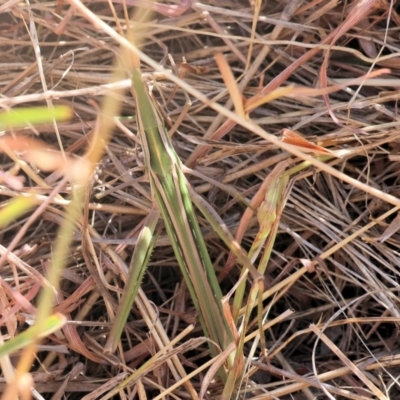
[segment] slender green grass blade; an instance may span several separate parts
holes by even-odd
[[[35,341],[39,338],[43,338],[58,330],[64,326],[66,322],[66,317],[59,313],[57,313],[45,319],[43,325],[39,326],[38,325],[34,325],[7,342],[0,346],[0,357],[11,354],[16,351],[21,349],[29,345]]]
[[[33,196],[28,197],[26,196],[22,196],[16,198],[12,200],[5,206],[0,210],[0,226],[1,228],[6,226],[28,212],[35,204],[37,204]]]
[[[154,236],[154,230],[160,214],[158,210],[151,213],[145,225],[140,232],[130,265],[128,278],[124,290],[115,318],[114,322],[104,349],[104,353],[113,353],[116,349],[118,343],[140,286],[154,246],[158,236]]]
[[[36,107],[15,109],[5,112],[0,112],[0,129],[6,129],[22,127],[28,124],[40,124],[52,122],[55,118],[58,121],[64,121],[70,118],[72,114],[71,108],[66,106],[57,106],[52,109],[47,107]]]

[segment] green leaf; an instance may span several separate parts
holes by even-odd
[[[20,196],[22,197],[17,197],[9,202],[9,203],[0,209],[0,229],[6,226],[15,220],[29,211],[36,203],[34,196]]]
[[[45,337],[58,330],[65,325],[66,321],[66,317],[59,313],[56,313],[45,320],[42,326],[34,325],[7,342],[0,346],[0,357],[8,355],[29,345],[39,338]]]
[[[15,109],[0,113],[0,129],[6,129],[23,127],[29,124],[42,124],[52,122],[53,120],[62,121],[68,120],[72,115],[72,111],[70,107],[64,106],[57,106],[51,109],[47,107],[34,107]]]

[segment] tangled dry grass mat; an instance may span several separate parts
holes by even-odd
[[[73,114],[69,121],[4,129],[2,145],[1,208],[7,207],[13,199],[33,194],[34,208],[1,227],[1,300],[3,341],[7,342],[28,328],[47,307],[67,317],[63,328],[42,338],[35,348],[28,344],[1,358],[2,375],[0,386],[4,399],[31,393],[38,399],[160,399],[217,398],[264,399],[399,399],[399,242],[399,121],[397,103],[400,85],[399,36],[400,20],[397,2],[368,0],[341,2],[336,0],[276,1],[239,0],[163,2],[133,1],[0,1],[0,104],[4,112],[30,107],[67,105]],[[136,44],[143,53],[141,70],[168,128],[179,125],[170,139],[191,187],[210,205],[246,253],[257,243],[252,262],[256,268],[264,261],[262,314],[242,309],[232,316],[233,298],[228,295],[238,282],[242,267],[201,212],[194,208],[225,301],[223,318],[231,322],[232,347],[211,353],[207,336],[183,278],[161,217],[157,225],[158,236],[139,293],[114,353],[103,352],[124,291],[127,269],[143,224],[156,203],[150,187],[136,117],[136,104],[130,92],[129,65]],[[126,17],[145,7],[153,10],[146,22]],[[248,304],[255,283],[249,273],[241,306]],[[73,202],[75,209],[70,242],[59,231],[69,223]],[[50,285],[50,304],[42,304],[38,292]],[[179,77],[187,92],[167,78],[172,74]],[[230,363],[234,348],[242,349],[240,356]],[[182,115],[188,92],[191,107]],[[216,53],[223,54],[226,65],[215,60]],[[76,205],[76,192],[84,194]],[[178,67],[172,68],[169,53]],[[259,316],[264,327],[260,334]]]

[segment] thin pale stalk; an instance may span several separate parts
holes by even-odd
[[[266,193],[264,202],[259,207],[257,214],[260,225],[260,230],[256,237],[248,254],[250,261],[254,261],[257,257],[265,241],[267,240],[267,244],[258,268],[259,275],[264,274],[272,249],[275,239],[279,223],[281,213],[284,206],[284,195],[288,180],[288,175],[281,174],[286,166],[286,162],[282,165],[277,167],[270,176],[271,183]],[[252,286],[247,302],[243,319],[241,326],[241,335],[238,341],[237,348],[235,355],[234,365],[240,365],[241,359],[243,353],[247,328],[250,320],[252,310],[256,305],[258,299],[258,322],[260,334],[261,350],[262,355],[265,351],[265,342],[264,333],[262,327],[263,323],[262,309],[262,295],[264,288],[262,281],[255,281]],[[236,325],[238,320],[240,307],[242,303],[244,295],[246,280],[240,279],[235,294],[233,306],[233,320]],[[232,368],[228,374],[227,384],[225,386],[222,398],[227,399],[231,398],[233,388],[237,385],[242,375],[239,371]],[[243,267],[241,278],[247,271]]]
[[[241,359],[243,353],[247,328],[250,320],[252,310],[256,305],[257,299],[258,310],[257,315],[260,335],[261,349],[261,354],[265,353],[265,342],[264,333],[262,328],[263,322],[263,317],[262,312],[263,308],[262,301],[262,294],[264,290],[264,286],[262,281],[254,281],[250,291],[241,325],[241,334],[237,346],[235,357],[234,365],[240,365]],[[275,211],[273,207],[266,208],[265,212],[272,211],[266,217],[260,234],[258,234],[250,250],[249,255],[250,261],[253,261],[256,257],[264,242],[268,236],[267,244],[258,268],[258,271],[263,274],[270,256],[275,239],[280,219],[277,215],[283,208],[283,198],[282,201],[278,201],[278,205],[279,211]],[[235,369],[231,369],[228,374],[227,384],[225,385],[222,399],[229,399],[232,394],[232,389],[238,382],[241,377],[240,371],[236,371]],[[234,324],[238,322],[240,306],[238,309],[236,304],[242,304],[246,281],[241,279],[235,294],[233,309],[234,314],[233,317]],[[284,189],[287,183],[287,176],[286,179],[281,179],[283,188],[277,191],[272,188],[272,193],[268,192],[272,198],[278,193],[278,197],[283,197]],[[265,203],[274,199],[269,198],[263,205],[265,209]],[[243,268],[241,276],[247,271]]]
[[[286,174],[280,173],[274,176],[266,193],[265,200],[260,206],[257,212],[257,217],[260,225],[260,229],[248,254],[249,259],[254,262],[263,246],[267,240],[267,245],[258,267],[258,272],[263,276],[272,250],[275,239],[280,218],[284,205],[284,195],[289,176]],[[241,281],[235,293],[233,304],[233,318],[236,323],[239,316],[239,311],[242,305],[245,289],[245,281]],[[253,297],[248,301],[254,302],[259,290],[252,290],[251,292]],[[241,274],[245,273],[244,269]]]

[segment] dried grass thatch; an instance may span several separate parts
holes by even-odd
[[[248,341],[249,369],[241,384],[241,397],[247,399],[400,398],[398,380],[400,357],[397,342],[399,316],[399,179],[399,138],[397,105],[400,69],[398,39],[400,21],[395,2],[362,0],[351,3],[320,0],[266,1],[260,6],[257,0],[206,0],[201,3],[182,2],[190,6],[186,12],[170,18],[156,12],[146,27],[141,51],[170,68],[166,55],[170,52],[177,63],[184,57],[192,68],[184,79],[188,85],[231,110],[232,102],[214,58],[216,52],[224,53],[246,99],[289,84],[310,88],[342,85],[342,89],[325,96],[300,95],[280,98],[251,112],[252,121],[279,139],[283,128],[299,132],[305,139],[322,147],[345,155],[326,162],[327,167],[310,166],[292,177],[273,252],[265,275],[266,289],[274,294],[264,303],[268,321],[276,321],[265,333],[268,357],[259,359]],[[210,360],[199,326],[189,329],[196,318],[165,232],[159,237],[142,289],[154,308],[134,307],[118,353],[105,356],[102,351],[123,285],[112,252],[128,262],[141,224],[153,204],[145,176],[134,120],[135,103],[127,90],[122,99],[121,119],[92,181],[88,182],[86,208],[93,246],[82,245],[82,233],[77,229],[62,280],[57,309],[74,322],[42,343],[31,371],[37,392],[45,398],[100,399],[162,347],[155,338],[165,334],[174,344],[187,374]],[[110,86],[129,87],[127,80],[110,84],[118,44],[67,4],[42,1],[22,3],[11,0],[0,2],[1,106],[5,109],[19,105],[70,105],[75,112],[71,122],[23,129],[12,133],[33,136],[75,155],[81,155],[94,133],[101,98]],[[251,200],[275,164],[288,159],[294,165],[302,161],[275,144],[238,125],[220,130],[226,118],[192,97],[193,103],[173,140],[182,162]],[[1,278],[33,303],[40,276],[45,274],[70,190],[67,186],[47,206],[45,212],[31,225],[1,268]],[[175,384],[179,375],[162,356],[158,365],[153,365],[116,398],[167,398],[164,392]],[[204,196],[235,234],[245,207],[240,200],[197,176],[190,176],[191,184]],[[26,178],[24,191],[34,189],[42,203],[61,178],[58,173],[46,174],[28,165],[20,167]],[[87,6],[112,28],[125,32],[123,1],[86,2]],[[205,239],[217,273],[222,270],[229,253],[216,234],[204,224]],[[30,310],[22,308],[2,320],[9,337],[26,328]],[[220,382],[208,381],[204,371],[189,379],[196,394],[207,384],[206,398],[218,399],[222,389]],[[28,220],[21,219],[1,231],[1,255]],[[153,91],[163,107],[175,88],[170,81],[156,80]],[[173,121],[178,117],[186,99],[179,88],[165,110]],[[346,82],[382,68],[391,68],[390,72],[347,87]],[[254,217],[241,242],[248,250],[259,228]],[[239,270],[234,268],[221,283],[226,294],[238,280]],[[6,310],[19,303],[1,288],[1,309]],[[170,393],[171,398],[188,398],[188,388],[181,383]],[[0,186],[3,203],[18,194],[12,187]],[[14,168],[15,162],[2,155],[2,166],[5,171]],[[247,332],[258,331],[255,319]],[[286,310],[294,312],[280,321]]]

